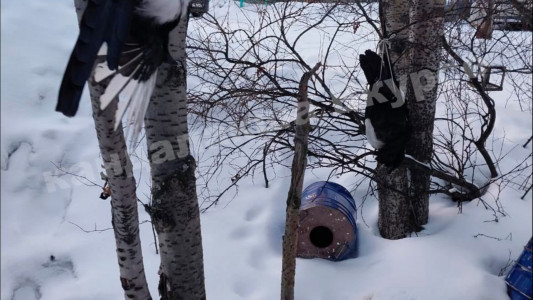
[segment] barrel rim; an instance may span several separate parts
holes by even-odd
[[[317,189],[321,188],[320,192],[314,199],[320,198],[322,194],[324,189],[332,190],[334,192],[342,196],[354,210],[357,213],[357,206],[353,197],[349,191],[343,186],[337,183],[329,181],[318,181],[309,185],[303,190],[302,195],[302,200],[304,199],[304,194],[308,193],[312,190],[316,188]],[[332,199],[329,197],[323,197],[321,198],[328,199]],[[334,190],[333,187],[340,189],[338,190]],[[303,205],[305,201],[302,201],[302,206]]]

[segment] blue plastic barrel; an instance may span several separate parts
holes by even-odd
[[[310,185],[303,191],[300,209],[299,237],[298,250],[297,252],[299,257],[309,258],[318,257],[338,261],[357,256],[357,241],[356,208],[355,201],[349,192],[342,186],[336,183],[325,181],[320,181]]]
[[[519,258],[507,276],[505,281],[508,287],[508,292],[512,300],[528,300],[532,299],[532,288],[533,284],[532,279],[533,274],[532,271],[532,239],[530,239],[528,243],[524,248],[524,250]]]

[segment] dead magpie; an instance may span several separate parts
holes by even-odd
[[[377,151],[376,160],[388,167],[389,171],[391,171],[399,166],[404,158],[406,145],[408,141],[410,133],[410,129],[407,106],[404,100],[403,94],[399,88],[398,82],[391,72],[391,67],[387,59],[383,59],[376,53],[370,50],[366,50],[365,53],[360,55],[360,65],[370,86],[365,113],[365,119],[366,135],[369,142]]]
[[[187,11],[189,0],[88,0],[87,6],[80,22],[80,32],[66,69],[60,88],[56,110],[70,117],[74,116],[78,109],[84,85],[89,78],[95,62],[94,81],[99,82],[107,78],[111,78],[104,93],[100,96],[100,108],[104,110],[117,95],[121,96],[116,114],[115,129],[119,125],[125,112],[129,109],[128,121],[140,129],[149,99],[153,91],[158,67],[165,61],[174,63],[168,51],[169,32],[178,24],[180,19]]]

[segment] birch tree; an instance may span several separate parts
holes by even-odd
[[[196,180],[195,176],[196,162],[190,153],[188,136],[185,49],[188,21],[187,17],[182,19],[176,28],[170,33],[169,50],[177,65],[165,63],[160,67],[155,90],[150,102],[145,119],[145,126],[152,178],[152,202],[148,209],[150,215],[158,236],[161,258],[159,291],[162,300],[181,299],[194,300],[205,299],[203,256],[199,210],[196,189]]]
[[[410,61],[410,87],[408,94],[408,100],[409,118],[412,130],[410,141],[405,152],[418,161],[425,164],[430,163],[433,153],[433,134],[438,85],[438,71],[443,57],[441,39],[444,29],[445,0],[426,1],[418,0],[413,0],[410,9],[410,20],[409,40],[411,45],[409,55]],[[429,208],[430,175],[415,169],[411,169],[409,197],[412,204],[411,222],[413,229],[417,231],[428,222]]]
[[[378,164],[375,171],[375,176],[377,184],[379,204],[378,223],[378,227],[381,235],[386,238],[391,239],[397,239],[405,237],[410,232],[409,219],[409,199],[407,195],[408,184],[407,179],[407,169],[401,165],[390,173],[384,165]],[[387,51],[396,78],[406,77],[409,72],[408,39],[409,39],[409,5],[407,1],[399,0],[385,0],[380,3],[379,11],[381,20],[382,34],[384,39],[383,46],[391,48],[381,48]]]
[[[98,141],[110,190],[111,200],[112,224],[115,237],[120,276],[120,280],[126,299],[151,299],[145,275],[139,230],[139,225],[136,190],[136,182],[133,176],[132,165],[128,154],[122,126],[114,130],[115,111],[118,103],[115,99],[110,105],[109,109],[100,111],[100,95],[104,92],[108,81],[98,84],[90,80],[89,85],[93,114]],[[76,11],[80,20],[86,5],[87,0],[75,0]]]
[[[380,16],[385,39],[384,43],[386,47],[390,46],[390,50],[383,48],[390,56],[395,75],[402,82],[409,82],[406,102],[409,110],[409,121],[411,125],[410,141],[405,152],[419,162],[429,163],[432,157],[433,149],[433,133],[438,84],[437,74],[441,58],[441,51],[440,37],[443,33],[445,1],[440,0],[430,1],[408,1],[387,0],[380,2]],[[379,219],[378,224],[381,235],[386,238],[393,239],[403,238],[413,231],[420,231],[423,225],[428,222],[429,205],[430,175],[427,171],[414,168],[407,169],[405,165],[388,174],[382,166],[378,165],[376,170],[379,198]]]
[[[157,84],[146,115],[146,131],[152,175],[152,204],[145,206],[151,217],[158,234],[161,257],[159,291],[161,299],[205,299],[202,246],[198,204],[196,195],[195,162],[189,152],[188,142],[186,90],[185,44],[188,20],[186,16],[170,34],[169,50],[175,61],[165,63],[159,68]],[[136,189],[136,184],[127,150],[122,125],[115,131],[114,126],[118,101],[114,99],[107,109],[101,111],[99,99],[110,80],[98,84],[89,81],[95,123],[101,152],[103,157],[112,199],[113,226],[115,233],[122,285],[126,299],[151,299],[146,282],[140,244]],[[87,4],[87,0],[75,0],[79,20]]]

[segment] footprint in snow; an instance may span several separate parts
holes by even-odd
[[[245,216],[245,220],[248,221],[253,221],[257,219],[262,213],[263,215],[264,208],[261,206],[256,204],[254,205],[246,211]]]
[[[241,240],[245,239],[250,236],[251,232],[251,229],[247,226],[241,226],[232,231],[228,236],[230,239],[235,240]]]

